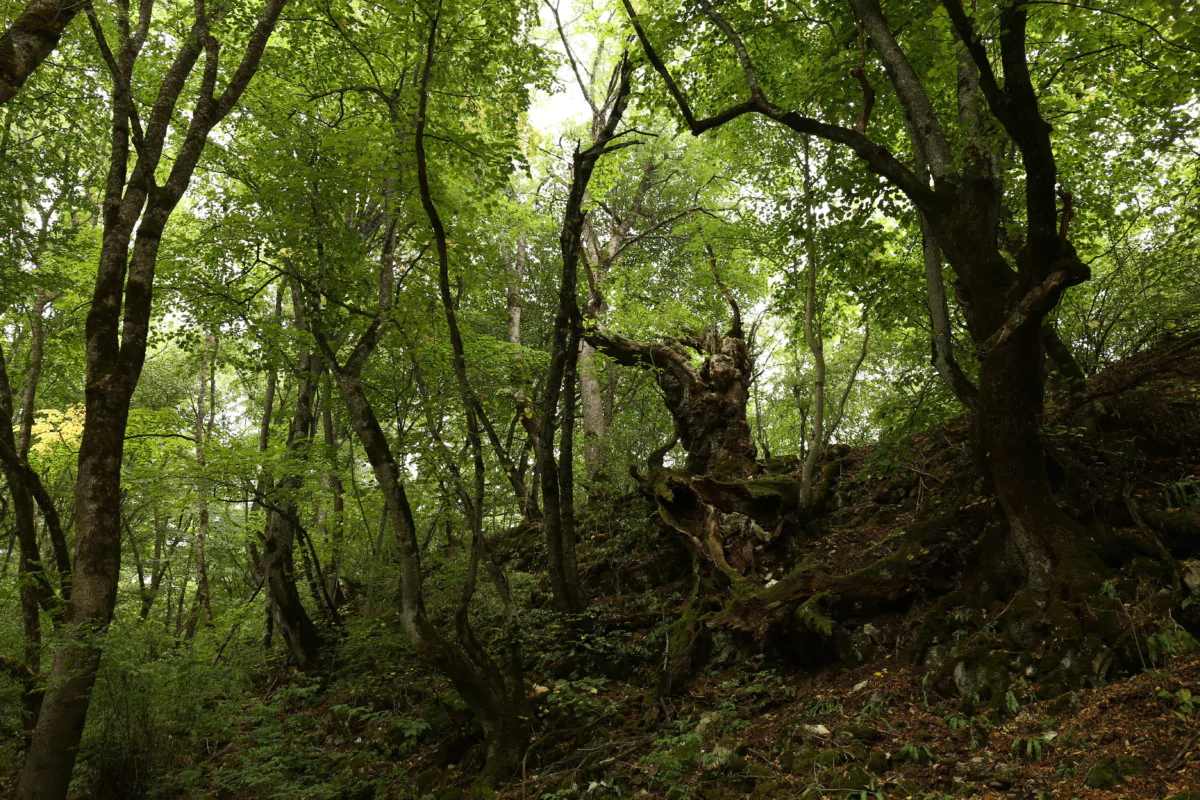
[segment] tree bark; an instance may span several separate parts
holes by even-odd
[[[0,38],[0,106],[16,95],[30,76],[55,49],[65,28],[85,5],[81,0],[32,0],[24,11]]]
[[[271,501],[264,500],[267,510],[263,544],[263,576],[269,598],[268,609],[276,629],[283,639],[293,662],[303,671],[311,671],[319,665],[323,641],[300,597],[296,581],[294,552],[298,535],[299,507],[296,495],[303,486],[303,467],[308,461],[311,432],[315,423],[314,405],[319,370],[316,357],[303,345],[298,356],[297,394],[296,406],[289,428],[285,447],[289,464],[295,465],[274,485]],[[297,329],[304,331],[308,326],[303,308],[304,300],[299,281],[292,281],[292,294]]]
[[[225,89],[216,95],[219,47],[204,16],[197,18],[164,75],[155,104],[143,128],[139,123],[132,88],[134,66],[151,25],[148,6],[133,29],[125,29],[116,56],[104,44],[101,48],[113,80],[110,164],[105,192],[102,241],[95,287],[85,326],[85,419],[78,460],[75,500],[76,554],[71,597],[42,709],[16,793],[17,800],[60,800],[66,796],[101,655],[102,636],[113,614],[120,567],[121,463],[130,402],[144,364],[159,243],[171,214],[183,196],[213,127],[228,114],[253,76],[285,1],[268,0]],[[192,114],[161,186],[156,180],[177,103],[202,51],[208,51]],[[136,164],[130,169],[131,143],[138,142]],[[103,34],[97,21],[90,20],[100,40]]]
[[[600,380],[600,367],[597,351],[590,343],[585,341],[580,344],[578,363],[580,402],[584,436],[584,460],[588,481],[596,481],[603,471],[606,454],[605,440],[607,435],[609,421],[605,412],[604,392]]]
[[[321,638],[299,595],[295,575],[294,553],[298,507],[293,495],[301,486],[302,478],[294,471],[276,484],[274,494],[278,499],[268,505],[263,546],[263,577],[271,600],[269,608],[275,628],[281,635],[296,666],[303,671],[313,670],[320,661]],[[312,403],[315,380],[310,377],[301,377],[299,384],[297,406],[288,432],[287,453],[303,462],[307,443],[307,432],[312,423]],[[311,357],[306,354],[301,356],[301,367],[311,367]]]
[[[679,343],[640,343],[601,329],[588,333],[587,338],[603,353],[623,365],[652,369],[663,393],[681,443],[687,453],[686,470],[697,475],[718,471],[730,474],[749,474],[755,467],[756,451],[747,415],[748,389],[753,374],[749,351],[739,324],[721,337],[711,328],[703,340],[688,343],[707,357],[698,370]]]
[[[589,181],[599,158],[618,144],[610,146],[625,110],[630,92],[631,62],[622,58],[608,115],[590,148],[573,154],[572,176],[560,239],[562,271],[549,366],[538,435],[538,463],[543,493],[543,527],[547,542],[549,578],[556,606],[567,613],[579,613],[585,606],[580,578],[574,566],[573,493],[571,485],[563,486],[563,478],[571,468],[572,447],[568,437],[561,445],[560,459],[556,459],[554,450],[556,422],[564,386],[564,376],[569,372],[574,376],[579,340],[580,314],[576,298],[578,271],[586,214],[583,203]],[[573,400],[571,406],[563,408],[563,416],[574,415]],[[573,398],[573,384],[566,393]]]
[[[827,368],[824,351],[824,334],[821,323],[817,294],[819,259],[816,246],[816,230],[813,212],[812,177],[810,158],[811,143],[806,139],[803,144],[803,165],[804,225],[806,272],[804,331],[805,339],[814,363],[814,378],[812,390],[811,418],[812,430],[802,467],[801,490],[803,503],[807,508],[812,506],[814,477],[817,465],[824,455],[825,437],[824,421],[825,413],[825,389]]]
[[[22,705],[26,730],[31,729],[36,725],[41,703],[41,690],[36,681],[41,669],[41,606],[57,609],[58,599],[43,570],[40,551],[37,542],[37,528],[32,495],[18,471],[6,464],[4,470],[11,498],[16,537],[19,548],[18,574],[20,602],[25,639]],[[0,351],[0,442],[9,449],[19,452],[13,433],[12,393],[7,374],[7,366],[2,348]]]
[[[325,371],[322,389],[322,411],[321,416],[323,436],[329,467],[326,477],[326,483],[331,496],[331,513],[321,513],[321,525],[331,545],[327,582],[327,591],[336,607],[342,601],[340,574],[344,534],[345,500],[344,489],[338,470],[338,459],[339,441],[332,414],[332,385]]]
[[[922,214],[921,225],[927,308],[930,314],[931,326],[931,362],[938,374],[963,406],[969,410],[974,410],[977,389],[960,367],[953,353],[953,340],[948,305],[944,285],[941,251],[928,223]]]
[[[200,358],[196,413],[194,432],[196,442],[194,455],[198,474],[196,486],[197,498],[197,525],[195,547],[196,588],[193,600],[194,606],[185,631],[185,638],[192,639],[198,626],[209,626],[212,622],[211,600],[207,568],[206,549],[210,520],[207,479],[205,474],[206,462],[206,449],[214,418],[216,354],[216,338],[211,334],[206,334]]]
[[[520,235],[517,239],[512,263],[510,268],[509,283],[506,294],[507,338],[512,345],[521,345],[522,297],[521,292],[524,281],[526,266],[528,245],[524,235]]]

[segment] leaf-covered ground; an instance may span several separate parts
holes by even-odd
[[[1132,567],[1113,579],[1128,600],[1122,607],[1136,663],[1103,683],[1070,691],[1039,682],[1041,651],[1007,652],[997,632],[1007,615],[1021,613],[1005,600],[983,608],[952,601],[977,556],[976,540],[999,517],[973,475],[963,419],[892,445],[845,451],[830,514],[799,543],[758,553],[748,571],[767,582],[808,558],[831,574],[851,573],[889,554],[908,524],[952,506],[972,511],[941,562],[947,572],[895,608],[841,621],[831,635],[801,631],[760,642],[714,630],[692,682],[664,695],[659,678],[671,630],[692,588],[690,559],[648,499],[633,494],[590,504],[581,514],[582,556],[594,608],[577,620],[534,609],[525,620],[534,735],[520,775],[498,794],[503,798],[936,798],[1197,799],[1200,788],[1200,659],[1186,630],[1152,609],[1154,587]],[[310,679],[277,665],[247,681],[233,669],[191,716],[143,723],[157,738],[141,743],[146,758],[105,763],[104,737],[93,733],[79,797],[350,798],[459,798],[479,767],[479,733],[445,681],[422,668],[378,611],[351,617],[330,674]],[[1079,424],[1058,406],[1050,411],[1051,449],[1065,476],[1081,473],[1087,493],[1064,488],[1064,502],[1082,518],[1114,518],[1130,499],[1147,512],[1190,514],[1200,472],[1190,441],[1199,441],[1200,336],[1179,339],[1096,377],[1089,389],[1102,398],[1102,421]],[[518,529],[496,545],[519,584],[536,587],[540,543],[536,531]],[[1003,665],[996,674],[945,666],[929,655],[928,629],[938,616],[954,645],[979,648],[981,663]],[[137,741],[138,720],[107,713],[113,740]],[[1136,525],[1115,526],[1116,538],[1146,536]],[[118,697],[120,685],[110,678],[98,690]]]

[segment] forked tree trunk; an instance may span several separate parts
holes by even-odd
[[[390,524],[396,537],[399,572],[397,599],[401,625],[418,655],[446,675],[467,706],[478,716],[485,737],[485,769],[476,782],[476,797],[491,796],[494,785],[518,767],[528,730],[523,687],[519,677],[510,683],[475,640],[463,605],[458,612],[458,642],[443,637],[429,620],[424,605],[420,554],[421,550],[402,473],[374,409],[362,386],[361,371],[377,346],[391,311],[394,275],[393,254],[385,250],[381,259],[379,312],[343,364],[320,329],[313,330],[317,344],[340,389],[353,428],[372,467],[386,506],[385,522]],[[439,17],[436,13],[431,20],[419,90],[414,144],[422,202],[438,240],[439,286],[451,330],[456,332],[446,271],[448,258],[445,235],[432,200],[425,163],[424,136],[428,94],[436,47]],[[473,507],[477,514],[481,501],[481,452],[478,429],[473,427],[476,484]],[[478,516],[472,520],[476,532],[469,581],[473,581],[482,544]],[[460,340],[455,345],[456,374],[461,385],[465,376]],[[467,398],[468,415],[477,410]]]
[[[318,375],[317,358],[302,346],[298,359],[297,392],[296,408],[287,434],[286,449],[292,469],[274,485],[273,499],[266,502],[267,512],[263,544],[263,576],[269,599],[267,606],[275,628],[283,639],[293,662],[302,670],[312,670],[319,664],[322,639],[300,597],[295,574],[295,547],[298,537],[299,505],[295,494],[304,486],[301,466],[307,463],[311,432],[315,422],[314,406]],[[306,330],[301,289],[298,281],[293,281],[292,290],[297,328]]]
[[[576,366],[580,339],[581,316],[576,297],[582,237],[586,219],[583,200],[599,157],[624,144],[611,144],[629,99],[631,66],[627,57],[623,57],[613,84],[613,92],[604,104],[608,112],[601,125],[594,125],[595,137],[590,148],[573,153],[572,174],[559,242],[562,259],[562,269],[549,364],[537,440],[538,463],[543,495],[543,527],[547,544],[549,578],[556,606],[564,612],[579,613],[585,606],[584,594],[574,555],[575,546],[572,447]],[[560,451],[556,458],[555,434],[561,406],[562,417]]]
[[[184,194],[213,127],[229,113],[254,75],[285,0],[268,0],[224,91],[218,92],[215,84],[222,71],[209,61],[196,90],[196,100],[172,163],[161,162],[180,96],[202,53],[215,61],[220,50],[206,19],[196,19],[164,74],[154,107],[145,118],[135,162],[131,165],[130,119],[134,118],[133,71],[144,40],[126,26],[115,57],[108,51],[106,60],[113,78],[110,168],[105,189],[103,233],[96,281],[85,327],[85,421],[79,450],[75,494],[76,554],[71,597],[42,708],[16,792],[17,800],[60,800],[66,796],[100,659],[102,638],[114,611],[121,559],[121,464],[130,403],[144,364],[151,313],[152,293],[159,245],[170,216]],[[154,180],[161,166],[168,176],[161,186]],[[97,19],[91,19],[98,38],[104,35]]]
[[[41,624],[41,607],[53,609],[58,605],[58,598],[45,574],[37,539],[37,523],[32,495],[18,469],[6,464],[4,472],[12,502],[12,510],[19,552],[18,570],[20,585],[20,602],[25,639],[22,704],[25,728],[30,730],[36,724],[41,702],[41,691],[35,679],[40,674],[42,645]],[[0,351],[0,444],[23,462],[26,455],[13,435],[13,397],[7,374],[7,366],[2,348]]]

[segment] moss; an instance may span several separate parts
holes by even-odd
[[[818,753],[816,749],[810,746],[806,746],[795,750],[786,750],[779,756],[779,763],[782,771],[795,775],[801,775],[811,771]]]
[[[877,741],[881,737],[881,733],[876,729],[865,725],[851,724],[843,727],[837,730],[835,734],[839,739],[854,741],[871,742]]]
[[[1121,756],[1116,759],[1116,766],[1119,773],[1123,776],[1139,777],[1146,773],[1146,767],[1144,761],[1138,757],[1130,756]]]
[[[1121,781],[1121,775],[1115,759],[1106,757],[1097,762],[1089,772],[1085,782],[1089,788],[1098,789],[1114,789]]]
[[[700,582],[697,578],[693,584],[692,594],[679,617],[668,628],[668,648],[665,667],[660,681],[660,695],[668,696],[687,680],[692,668],[693,657],[698,645],[698,638],[703,630],[702,615],[700,608]]]
[[[873,780],[865,771],[856,766],[851,766],[844,775],[839,776],[827,785],[828,789],[835,792],[849,792],[866,790]]]

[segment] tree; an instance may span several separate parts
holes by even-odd
[[[32,0],[0,38],[0,106],[14,97],[30,76],[54,50],[67,26],[84,6],[82,0]]]
[[[144,364],[159,243],[168,220],[185,193],[212,129],[229,114],[253,76],[283,7],[283,0],[268,0],[247,42],[241,58],[218,95],[220,44],[213,30],[217,17],[200,3],[191,28],[159,82],[156,99],[143,125],[134,90],[135,69],[152,24],[153,2],[142,3],[135,25],[125,9],[118,16],[118,48],[110,51],[99,14],[89,10],[89,21],[100,43],[112,82],[112,146],[105,190],[103,237],[95,287],[87,321],[87,371],[85,423],[78,464],[75,503],[77,523],[74,581],[62,639],[52,670],[52,689],[46,694],[16,796],[27,800],[65,797],[101,653],[98,638],[113,614],[120,564],[121,538],[120,509],[121,461],[130,402]],[[195,90],[199,93],[175,157],[164,159],[175,110],[202,53],[205,65]],[[156,178],[160,166],[169,173],[161,185]],[[134,150],[138,156],[131,171],[129,163]]]
[[[585,150],[576,149],[572,157],[572,173],[559,241],[562,267],[549,366],[543,398],[537,443],[543,502],[543,526],[547,543],[550,581],[556,604],[563,612],[578,613],[585,605],[575,552],[573,441],[576,375],[581,335],[581,315],[577,298],[578,272],[585,221],[584,196],[598,160],[605,154],[629,145],[630,141],[614,143],[629,98],[631,65],[624,55],[610,83],[610,91],[603,104],[603,125],[597,129],[593,143]],[[555,431],[562,397],[559,454],[555,459]]]
[[[989,169],[989,161],[968,138],[956,136],[933,102],[936,76],[923,78],[917,62],[957,64],[954,47],[926,48],[902,44],[897,18],[887,19],[877,0],[850,0],[848,10],[880,62],[917,156],[913,165],[903,163],[885,143],[867,135],[876,98],[869,78],[859,73],[864,90],[860,115],[852,125],[828,122],[778,104],[768,96],[789,78],[787,72],[753,55],[770,45],[747,41],[738,30],[752,22],[742,8],[720,12],[707,0],[699,0],[682,15],[689,23],[719,36],[731,50],[749,98],[730,104],[711,116],[697,115],[630,1],[624,0],[626,11],[650,63],[659,74],[690,130],[698,135],[749,114],[765,117],[799,136],[820,138],[847,148],[907,197],[928,223],[938,244],[956,273],[960,303],[980,360],[976,443],[1007,516],[1014,541],[1023,558],[1029,587],[1045,595],[1055,586],[1087,586],[1100,567],[1079,525],[1059,508],[1050,489],[1039,434],[1043,392],[1042,323],[1068,287],[1086,280],[1089,273],[1070,242],[1071,198],[1060,189],[1054,148],[1030,68],[1027,47],[1029,4],[1009,1],[982,12],[1000,31],[993,51],[979,36],[980,24],[957,0],[946,0],[939,5],[946,17],[922,22],[950,27],[967,52],[989,112],[1016,149],[1023,163],[1023,242],[1011,261],[998,242],[1002,188]]]

